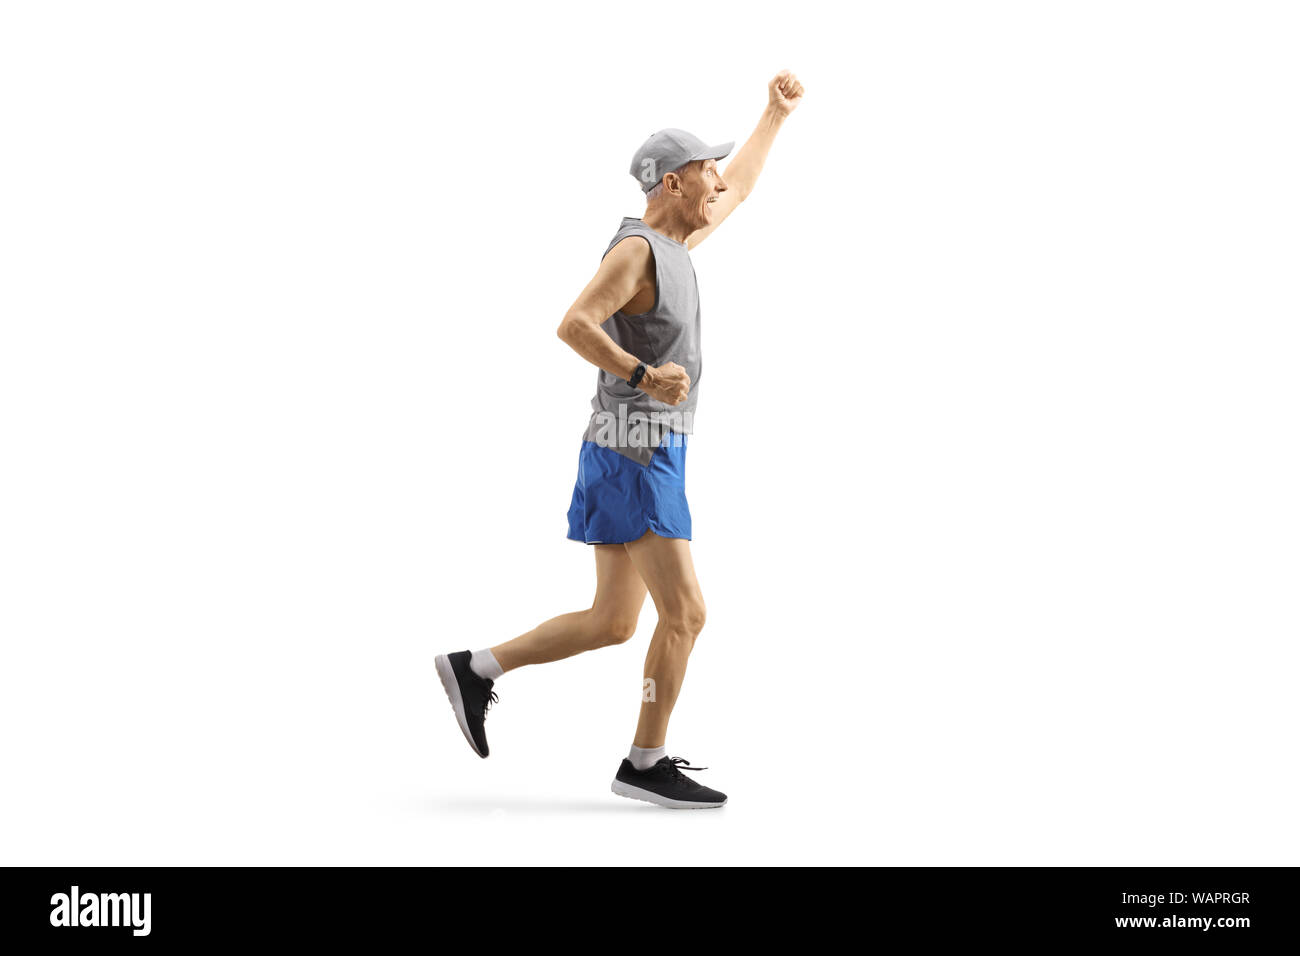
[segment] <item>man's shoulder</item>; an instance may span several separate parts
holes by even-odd
[[[603,257],[616,264],[637,265],[643,265],[651,256],[652,252],[649,237],[637,232],[630,232],[616,237],[612,240]]]

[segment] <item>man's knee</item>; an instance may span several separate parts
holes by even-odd
[[[638,620],[636,616],[628,615],[603,615],[593,618],[593,634],[598,647],[610,646],[625,643],[634,636],[637,628]]]
[[[665,627],[673,634],[689,638],[693,642],[702,630],[706,620],[706,609],[702,597],[697,596],[676,604],[667,612],[664,618]]]

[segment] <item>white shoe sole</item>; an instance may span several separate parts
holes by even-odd
[[[695,809],[720,808],[726,804],[726,799],[718,803],[675,800],[626,783],[616,778],[611,785],[611,791],[616,794],[631,799],[638,800],[671,809]]]
[[[449,699],[458,722],[466,740],[477,755],[481,757],[486,757],[478,748],[473,738],[467,723],[463,701],[455,674],[449,659],[446,655],[438,655],[435,660],[436,670],[446,693]]]

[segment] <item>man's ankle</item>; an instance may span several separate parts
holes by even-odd
[[[638,771],[647,770],[660,760],[666,756],[666,746],[661,746],[654,748],[640,748],[633,745],[627,758]]]

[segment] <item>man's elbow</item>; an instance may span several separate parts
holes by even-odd
[[[572,314],[566,315],[557,328],[556,333],[561,340],[567,343],[571,344],[583,323],[581,318]]]

